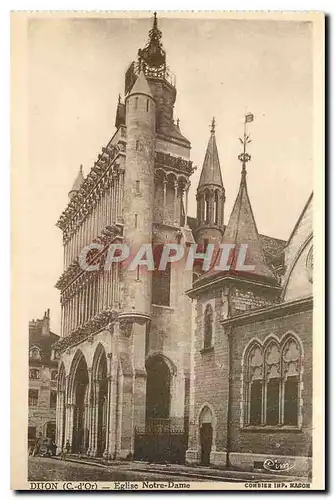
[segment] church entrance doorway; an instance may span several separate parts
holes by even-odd
[[[212,443],[212,425],[209,423],[203,423],[201,426],[200,432],[201,450],[201,464],[204,465],[209,465],[210,463],[210,455]]]
[[[212,413],[210,409],[206,406],[202,411],[200,415],[199,423],[200,429],[200,437],[201,459],[201,465],[210,465],[210,455],[212,447],[213,437],[212,417]]]

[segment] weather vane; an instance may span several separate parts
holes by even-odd
[[[243,146],[243,152],[239,154],[238,158],[242,163],[242,167],[243,171],[245,171],[246,163],[251,160],[251,155],[247,153],[246,148],[247,150],[247,144],[251,142],[250,136],[247,133],[246,124],[252,122],[254,119],[254,115],[250,112],[245,114],[244,127],[244,133],[243,138],[239,138],[240,141]]]

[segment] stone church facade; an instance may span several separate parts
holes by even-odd
[[[254,465],[248,454],[271,455],[289,454],[293,435],[303,455],[309,442],[308,430],[311,399],[306,388],[310,376],[311,336],[311,282],[306,296],[305,282],[300,277],[298,252],[303,262],[307,248],[302,249],[301,227],[308,232],[303,215],[288,242],[258,234],[247,190],[246,166],[243,162],[240,189],[227,226],[224,222],[225,192],[215,137],[215,121],[212,126],[197,192],[197,218],[188,217],[188,193],[194,168],[190,159],[191,144],[182,134],[179,122],[173,118],[176,95],[175,79],[168,67],[155,14],[148,41],[126,72],[124,101],[119,97],[115,121],[116,131],[85,178],[81,168],[69,194],[69,202],[57,223],[63,233],[64,271],[57,283],[61,295],[62,317],[62,336],[56,347],[59,356],[58,391],[56,414],[56,441],[59,452],[69,440],[72,452],[114,459],[149,458],[154,441],[166,459],[200,463]],[[185,258],[159,272],[156,265],[165,243],[180,243],[186,248],[195,243],[205,253],[209,245],[223,243],[248,244],[248,259],[255,267],[255,274],[203,272],[198,261],[192,270],[185,269]],[[110,243],[127,244],[134,253],[143,245],[153,244],[156,270],[150,273],[143,265],[133,270],[115,262],[105,271]],[[88,260],[95,271],[82,270],[78,254],[89,244]],[[276,430],[280,447],[274,454],[266,433],[271,428]],[[275,401],[278,391],[278,419],[272,411],[270,426],[266,400]],[[299,409],[297,418],[286,416],[294,413],[295,403]],[[268,352],[274,358],[268,366]],[[269,365],[272,369],[270,378],[266,375]]]

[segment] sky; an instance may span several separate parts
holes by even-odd
[[[238,190],[241,166],[238,160],[245,111],[253,112],[255,118],[248,128],[253,141],[248,148],[253,160],[248,164],[248,189],[259,233],[287,240],[313,188],[313,102],[312,23],[291,21],[208,19],[170,19],[162,13],[158,15],[158,24],[163,33],[162,42],[167,54],[168,65],[176,76],[177,97],[174,116],[180,119],[181,132],[192,142],[191,159],[198,168],[193,175],[189,199],[189,216],[196,213],[195,193],[210,133],[210,124],[214,115],[216,122],[216,137],[226,195],[225,218],[226,224]],[[114,123],[118,94],[123,95],[124,73],[146,42],[153,19],[149,17],[140,19],[56,18],[30,20],[28,27],[28,168],[24,175],[25,199],[21,209],[27,222],[22,238],[26,251],[25,273],[26,321],[41,317],[46,309],[51,308],[51,326],[54,333],[60,333],[60,313],[59,292],[54,286],[63,269],[63,250],[61,230],[54,225],[68,202],[68,193],[82,163],[86,176],[100,152],[115,132]]]

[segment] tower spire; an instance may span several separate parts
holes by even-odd
[[[220,242],[223,234],[225,195],[218,152],[215,135],[215,118],[213,117],[210,127],[210,135],[205,156],[198,186],[197,191],[197,223],[196,238],[198,243],[203,244],[207,241],[215,244]]]
[[[215,134],[215,117],[213,117],[211,124],[211,134]]]
[[[149,39],[146,45],[143,50],[139,49],[138,53],[139,61],[139,66],[143,62],[150,68],[160,69],[166,65],[166,54],[161,43],[162,33],[158,27],[157,13],[155,11],[154,15],[152,28],[149,32]]]

